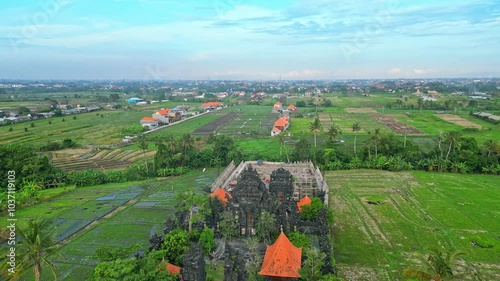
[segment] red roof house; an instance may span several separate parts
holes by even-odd
[[[260,273],[260,275],[270,277],[272,281],[283,280],[287,280],[290,278],[299,278],[300,276],[298,272],[301,267],[301,263],[302,249],[296,247],[291,243],[283,232],[281,233],[273,245],[267,247]]]
[[[174,265],[165,261],[162,261],[160,265],[159,264],[160,271],[166,268],[170,274],[176,274],[174,275],[180,274],[181,267]]]
[[[289,118],[288,116],[284,116],[280,118],[274,123],[274,126],[271,133],[271,136],[274,136],[283,132],[289,127]]]

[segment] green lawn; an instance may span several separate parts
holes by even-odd
[[[444,174],[421,172],[407,172],[397,173],[368,170],[353,170],[350,171],[327,172],[326,177],[330,187],[330,206],[334,209],[335,219],[334,231],[336,262],[341,276],[356,276],[353,280],[400,280],[402,269],[416,266],[412,253],[417,252],[424,253],[426,249],[460,250],[466,253],[466,259],[476,265],[483,276],[483,280],[498,280],[499,276],[500,242],[498,241],[500,209],[498,203],[500,199],[500,190],[497,176]],[[472,245],[471,240],[491,241],[493,248],[482,248]],[[368,200],[382,202],[378,205],[368,204]]]

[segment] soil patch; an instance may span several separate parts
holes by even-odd
[[[402,122],[395,119],[391,116],[381,115],[373,115],[373,118],[384,125],[389,128],[393,131],[398,134],[417,135],[425,135],[425,133],[413,127],[409,126]]]
[[[459,125],[463,127],[474,128],[481,128],[481,126],[463,118],[459,116],[451,114],[436,114],[436,116],[448,122],[453,123]]]

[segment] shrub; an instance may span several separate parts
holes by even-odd
[[[11,126],[9,129],[9,132],[13,131],[13,128]]]
[[[24,130],[26,132],[28,132],[28,128],[25,127]]]
[[[32,128],[35,127],[35,123],[31,123],[30,125]]]
[[[91,186],[98,185],[106,183],[106,178],[103,172],[102,172],[98,170],[84,170],[82,171],[70,171],[68,174],[67,178],[69,183],[71,184],[75,184],[76,187]]]
[[[127,180],[127,176],[125,171],[117,170],[110,170],[112,171],[108,171],[104,172],[105,179],[106,183],[117,183],[126,182]]]

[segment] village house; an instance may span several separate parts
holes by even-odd
[[[140,125],[144,127],[148,127],[150,129],[154,129],[158,127],[159,125],[160,120],[157,118],[149,117],[145,117],[140,120]]]
[[[155,111],[152,115],[153,118],[158,119],[160,123],[165,124],[165,125],[170,123],[170,119],[169,121],[170,115],[168,114],[172,111],[170,109],[166,108],[162,108],[162,109]]]
[[[126,102],[129,103],[137,104],[139,102],[143,102],[144,100],[140,98],[134,98],[136,97],[128,99],[127,98]]]
[[[298,112],[298,109],[292,104],[291,104],[288,106],[288,110],[292,113],[294,113]]]
[[[282,103],[279,101],[278,101],[274,104],[272,112],[280,112],[280,114],[283,108],[282,107]]]
[[[208,111],[215,110],[215,109],[223,107],[223,103],[221,102],[206,102],[208,103],[204,103],[199,107],[202,109],[206,111]]]
[[[274,126],[271,132],[271,136],[274,136],[284,132],[289,126],[290,125],[289,118],[288,116],[283,116],[277,120],[274,124]]]

